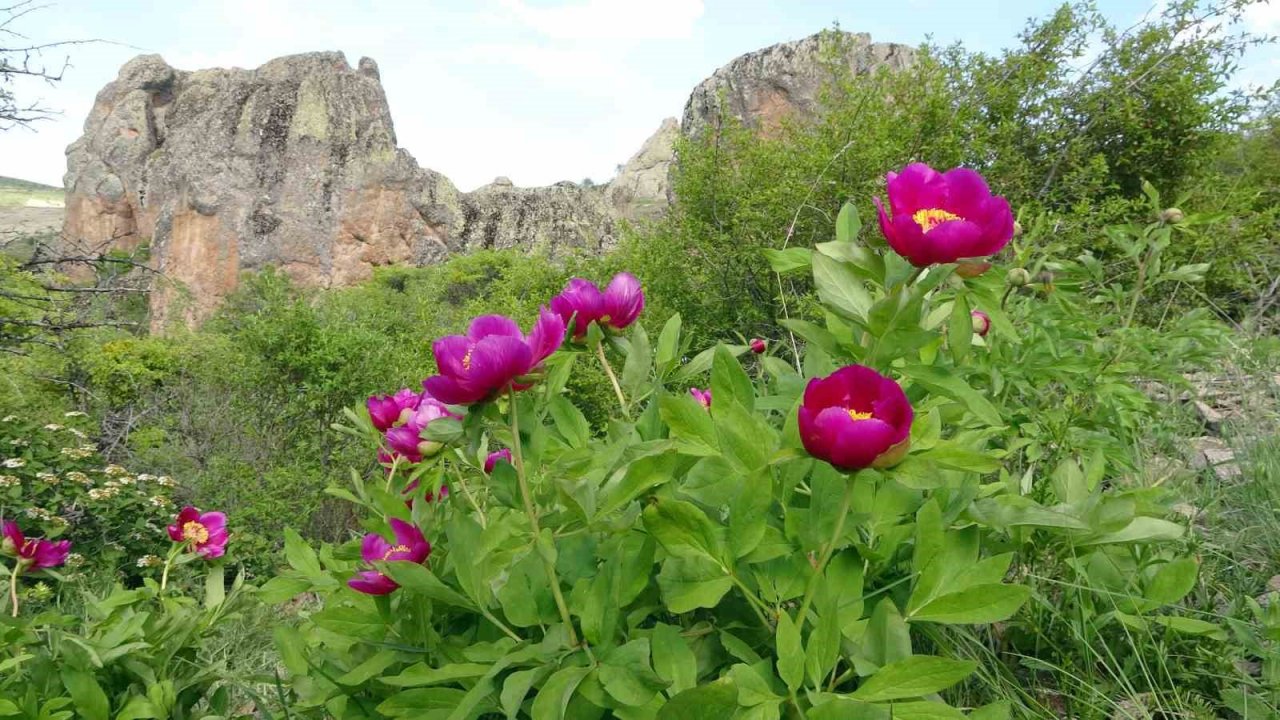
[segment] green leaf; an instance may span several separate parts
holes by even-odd
[[[919,697],[941,691],[959,682],[972,673],[977,666],[975,662],[950,659],[932,656],[913,656],[882,667],[877,673],[867,680],[852,694],[853,698],[871,702],[876,702]]]
[[[653,364],[650,342],[647,334],[641,324],[635,324],[631,333],[629,348],[620,379],[620,383],[628,399],[633,402],[644,394],[649,378],[649,371]]]
[[[963,405],[980,421],[990,426],[1003,426],[1003,420],[997,408],[982,394],[972,388],[962,379],[941,368],[921,365],[915,365],[903,368],[903,374],[913,382],[932,392],[938,393],[957,401]]]
[[[281,660],[285,667],[292,675],[299,676],[307,674],[309,667],[307,660],[308,649],[302,635],[296,628],[284,624],[275,626],[273,632],[276,648],[280,651]]]
[[[163,714],[145,697],[136,695],[129,698],[125,705],[115,716],[115,720],[144,720],[161,718]],[[13,712],[9,713],[4,712],[4,705],[6,701],[0,700],[0,716],[18,713],[16,706]]]
[[[627,643],[615,649],[604,658],[598,669],[598,677],[605,691],[618,702],[628,707],[638,707],[647,704],[655,697],[656,693],[666,688],[668,684],[649,667],[650,644],[648,639],[639,639]]]
[[[456,607],[472,610],[476,609],[475,603],[447,586],[424,565],[405,561],[393,561],[382,564],[382,568],[385,573],[410,593],[421,595],[432,600]]]
[[[811,252],[808,248],[792,247],[780,250],[769,248],[763,249],[763,255],[773,271],[780,274],[784,274],[809,267],[810,263]]]
[[[1006,620],[1018,611],[1030,596],[1031,588],[1020,585],[997,584],[976,585],[960,591],[943,595],[929,602],[910,616],[909,620],[947,624],[985,624]]]
[[[643,513],[643,520],[646,530],[671,554],[678,557],[693,558],[704,557],[721,563],[725,556],[724,546],[717,529],[703,511],[691,503],[669,499],[661,499],[646,507]]]
[[[1009,720],[1011,716],[1012,708],[1010,701],[998,701],[973,709],[969,714],[970,720]]]
[[[1192,618],[1177,616],[1156,616],[1148,618],[1151,622],[1165,626],[1176,632],[1189,635],[1209,638],[1215,640],[1224,642],[1229,639],[1228,633],[1219,625],[1209,622]]]
[[[358,686],[379,675],[397,661],[397,654],[390,650],[382,650],[367,659],[336,679],[336,683],[347,686]]]
[[[983,474],[995,472],[1003,467],[1003,461],[991,455],[966,449],[945,441],[937,444],[931,449],[913,456],[945,468],[967,472]]]
[[[463,438],[464,429],[460,420],[448,417],[442,417],[428,423],[423,431],[422,437],[427,440],[447,444],[456,442]]]
[[[755,397],[753,384],[734,355],[725,346],[721,345],[716,348],[713,360],[711,380],[714,401],[713,408],[725,403],[736,403],[748,411],[753,410]]]
[[[711,409],[720,448],[723,456],[744,475],[753,473],[768,464],[773,454],[777,442],[775,432],[757,416],[736,403],[729,402],[721,404],[717,399]]]
[[[851,201],[846,201],[839,212],[836,221],[836,242],[852,243],[856,240],[862,225],[856,206]]]
[[[409,687],[427,686],[450,682],[461,679],[467,679],[481,677],[489,670],[489,665],[477,663],[456,663],[437,668],[433,668],[424,663],[416,663],[395,676],[381,677],[381,682],[392,686]]]
[[[548,665],[543,665],[532,669],[516,671],[512,673],[505,679],[500,696],[501,707],[507,718],[512,719],[516,718],[524,700],[532,686],[550,674],[552,667]]]
[[[960,366],[970,351],[972,343],[972,328],[971,309],[965,294],[961,293],[955,298],[947,330],[947,340],[949,349],[955,365]]]
[[[16,704],[9,700],[4,699],[0,699],[0,716],[3,716],[19,714],[21,710]]]
[[[573,403],[563,396],[557,396],[552,398],[548,406],[550,413],[558,431],[565,439],[571,447],[577,448],[586,446],[591,437],[591,433],[589,423],[583,414]]]
[[[738,692],[733,682],[726,677],[720,680],[683,691],[677,694],[658,711],[657,720],[732,720],[738,711]]]
[[[1163,565],[1158,569],[1144,593],[1145,598],[1161,605],[1174,604],[1183,599],[1194,587],[1199,567],[1194,558],[1185,557],[1174,560]]]
[[[83,671],[64,668],[61,673],[64,685],[72,699],[79,716],[88,720],[108,720],[110,708],[107,696],[92,674]]]
[[[862,646],[863,654],[878,667],[889,665],[911,657],[912,651],[909,629],[891,598],[886,597],[881,600],[874,609],[863,638]]]
[[[784,612],[779,615],[776,631],[776,637],[777,667],[779,675],[790,690],[795,691],[800,687],[804,679],[805,659],[800,632],[788,614]]]
[[[813,274],[816,288],[820,299],[828,308],[857,322],[865,322],[867,314],[873,303],[872,297],[863,284],[863,280],[843,262],[833,259],[822,253],[812,255]]]
[[[670,612],[683,613],[699,608],[715,608],[732,586],[732,580],[719,565],[708,559],[688,559],[673,557],[665,560],[657,578],[662,595]]]
[[[680,338],[682,327],[682,319],[680,313],[674,313],[664,325],[657,342],[655,363],[660,374],[664,374],[674,367],[679,358],[680,348]]]
[[[1089,530],[1090,526],[1085,521],[1071,513],[1067,507],[1057,507],[1047,508],[1026,497],[1013,495],[1003,495],[975,501],[968,510],[968,515],[974,520],[984,525],[998,529],[1023,526],[1085,530]]]
[[[375,709],[383,715],[391,717],[424,718],[443,718],[459,704],[465,696],[465,692],[459,689],[434,687],[405,690],[397,693],[378,705]],[[428,713],[428,711],[447,711],[436,713]]]
[[[262,587],[257,590],[257,596],[264,604],[275,604],[287,601],[308,590],[312,587],[312,582],[304,578],[277,575],[265,583]]]
[[[208,609],[216,607],[222,604],[226,597],[224,568],[223,564],[213,564],[207,569],[205,581],[205,594],[204,607]]]
[[[284,529],[286,559],[292,568],[309,577],[321,576],[323,572],[318,558],[315,552],[299,534],[291,528]]]
[[[343,636],[371,641],[381,640],[385,634],[387,627],[379,616],[367,603],[364,607],[357,607],[337,605],[331,605],[312,616],[313,622],[321,628]]]
[[[697,681],[697,660],[687,641],[681,634],[680,628],[662,623],[656,623],[650,639],[652,661],[656,673],[669,683],[668,694],[672,696],[694,687]]]
[[[659,401],[660,416],[670,429],[672,438],[677,440],[680,451],[692,455],[711,455],[717,452],[719,446],[714,423],[707,409],[687,394],[663,395]]]
[[[566,708],[582,680],[591,672],[591,668],[579,667],[568,667],[555,672],[545,683],[536,696],[531,709],[532,720],[563,720]]]
[[[632,463],[618,481],[606,484],[601,490],[600,504],[594,517],[603,518],[623,508],[646,492],[671,480],[680,459],[675,453],[668,452],[663,454],[642,457]]]
[[[1161,519],[1152,517],[1141,516],[1135,518],[1124,529],[1076,542],[1081,546],[1105,544],[1141,543],[1170,541],[1179,539],[1183,536],[1185,529],[1182,525]]]

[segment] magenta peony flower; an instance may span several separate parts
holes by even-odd
[[[573,319],[573,340],[580,341],[584,338],[591,323],[596,322],[617,330],[625,329],[637,319],[644,306],[644,296],[639,280],[632,274],[624,272],[614,276],[603,292],[592,282],[579,278],[572,278],[562,292],[550,301],[550,306],[567,324]]]
[[[380,431],[385,431],[397,424],[406,421],[407,417],[406,413],[410,412],[418,406],[423,396],[405,387],[393,395],[371,396],[367,399],[366,405],[371,419],[375,427]]]
[[[175,542],[188,544],[192,550],[209,559],[221,557],[224,553],[228,538],[225,513],[211,512],[201,513],[196,507],[186,506],[176,516],[174,524],[167,526],[167,531],[171,539]]]
[[[889,467],[902,460],[909,446],[909,434],[914,412],[904,392],[896,382],[867,367],[852,365],[840,369],[825,378],[815,378],[807,385],[798,415],[799,429],[803,445],[808,453],[842,470],[855,470],[871,467]]]
[[[513,463],[512,456],[510,449],[505,448],[488,454],[484,463],[484,473],[491,474],[498,462]]]
[[[712,393],[711,389],[703,390],[696,388],[689,388],[689,394],[705,408],[710,409],[712,402]]]
[[[765,340],[758,338],[752,338],[749,342],[749,346],[752,352],[756,354],[763,354],[767,349],[767,345]]]
[[[473,320],[466,335],[447,336],[436,341],[432,348],[440,374],[425,379],[424,386],[430,396],[444,403],[456,405],[472,404],[489,399],[510,387],[516,390],[527,389],[532,384],[521,378],[534,370],[562,344],[565,333],[565,322],[556,314],[544,306],[527,339],[514,321],[504,316],[492,315],[478,317]]]
[[[27,567],[37,570],[59,566],[64,563],[70,551],[71,545],[69,540],[51,541],[46,539],[26,538],[19,528],[16,522],[7,521],[3,523],[3,540],[0,545],[4,553],[18,558],[18,573]]]
[[[879,198],[874,198],[882,231],[891,247],[917,267],[992,255],[1003,249],[1013,235],[1014,219],[1006,198],[992,195],[984,179],[975,171],[960,167],[940,174],[924,163],[912,163],[898,173],[887,173],[887,192],[892,214],[886,212]]]
[[[440,443],[423,439],[422,434],[430,423],[441,418],[461,419],[461,417],[449,410],[448,406],[432,397],[428,392],[424,391],[417,406],[408,412],[404,424],[387,429],[384,436],[388,448],[392,451],[389,457],[393,461],[398,456],[415,463],[438,452],[441,448]],[[381,461],[385,453],[379,457]]]
[[[391,561],[407,561],[419,564],[424,563],[431,551],[431,545],[416,526],[392,517],[389,521],[396,543],[392,545],[381,535],[374,533],[366,534],[363,539],[361,550],[362,559],[368,564]],[[350,588],[363,593],[373,595],[384,595],[390,593],[399,587],[396,582],[379,571],[370,569],[360,571],[347,581]]]
[[[971,313],[973,332],[984,338],[989,332],[991,325],[990,317],[984,312],[980,310],[973,310]]]

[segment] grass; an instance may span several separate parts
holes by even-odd
[[[61,207],[64,202],[64,190],[60,188],[12,178],[0,176],[0,207],[21,207],[33,202],[52,206]]]

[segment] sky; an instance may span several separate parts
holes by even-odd
[[[678,117],[692,87],[738,55],[779,42],[801,38],[837,24],[844,30],[870,33],[873,40],[912,44],[962,42],[969,49],[994,52],[1013,44],[1028,18],[1050,13],[1062,0],[495,0],[231,0],[192,3],[167,0],[33,0],[46,7],[25,17],[19,27],[33,42],[97,38],[105,41],[48,53],[44,60],[56,68],[69,53],[70,66],[58,85],[21,81],[13,87],[23,101],[39,101],[62,114],[29,130],[0,131],[0,174],[61,186],[65,147],[78,137],[97,91],[114,78],[121,64],[141,53],[158,53],[179,70],[234,66],[252,68],[281,55],[318,50],[342,50],[353,67],[363,55],[377,60],[400,143],[425,167],[442,172],[467,191],[505,175],[521,186],[547,185],[562,180],[608,180],[666,117]],[[1269,83],[1280,76],[1280,50],[1270,48],[1249,54],[1240,75],[1241,82]],[[1099,0],[1100,8],[1115,21],[1127,25],[1150,11],[1152,0]],[[1252,8],[1245,23],[1253,31],[1280,34],[1280,0]]]

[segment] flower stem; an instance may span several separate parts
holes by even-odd
[[[626,399],[619,382],[611,366],[608,361],[604,351],[603,342],[596,344],[597,356],[601,364],[603,369],[611,382],[614,391],[624,416],[630,419],[630,415]]]
[[[167,586],[167,582],[172,564],[177,552],[181,546],[175,544],[170,550],[168,554],[163,568],[160,586],[160,592],[163,593]]]
[[[542,559],[555,602],[562,620],[566,627],[571,646],[578,646],[578,640],[568,608],[559,585],[559,579],[553,562],[536,547],[541,538],[541,530],[527,480],[522,451],[522,443],[519,430],[518,413],[518,405],[514,389],[510,394],[510,423],[512,434],[512,453],[518,482],[526,512],[534,537],[535,550]]]
[[[19,611],[19,601],[17,591],[17,581],[20,571],[16,565],[11,571],[10,586],[11,616],[17,618]]]
[[[461,471],[455,468],[456,480],[459,487],[471,505],[477,513],[480,525],[482,529],[487,527],[487,519],[485,514],[476,501],[464,479]]]
[[[848,478],[846,485],[834,530],[831,537],[823,550],[818,563],[807,585],[805,594],[796,618],[797,627],[802,628],[806,620],[807,613],[817,587],[818,580],[822,575],[843,533],[845,522],[850,509],[853,491],[853,478]]]

